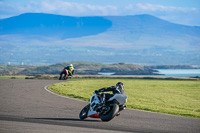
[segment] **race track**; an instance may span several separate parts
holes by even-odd
[[[80,111],[88,102],[79,101],[71,99],[61,97],[53,94],[45,90],[44,87],[61,81],[53,80],[33,80],[1,79],[0,82],[0,133],[33,133],[37,132],[42,133],[50,133],[83,132],[97,132],[101,133],[103,132],[107,133],[116,132],[116,133],[121,132],[158,133],[196,133],[200,132],[200,119],[196,119],[162,114],[128,109],[121,112],[121,114],[119,117],[115,117],[112,121],[108,122],[103,122],[98,119],[94,119],[90,118],[85,120],[80,120],[78,115]]]

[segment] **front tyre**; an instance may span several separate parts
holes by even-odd
[[[79,115],[79,118],[83,120],[86,118],[87,118],[87,116],[89,109],[90,104],[89,104],[85,106],[81,111]]]
[[[119,106],[117,104],[113,104],[113,106],[110,106],[111,108],[109,112],[104,115],[105,114],[101,114],[101,120],[104,121],[109,121],[114,118],[116,114],[117,114],[119,110]]]
[[[64,73],[61,73],[59,79],[60,80],[67,80],[68,76]]]

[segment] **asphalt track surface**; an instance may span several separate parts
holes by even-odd
[[[89,118],[85,120],[80,120],[78,115],[80,111],[88,102],[78,101],[73,99],[65,98],[59,96],[51,93],[45,90],[44,87],[61,81],[53,80],[21,80],[13,79],[5,80],[1,79],[0,82],[0,133],[33,133],[37,132],[42,133],[67,133],[80,132],[78,133],[86,132],[109,133],[116,132],[114,133],[123,132],[148,133],[200,133],[200,119],[189,118],[170,115],[127,109],[121,112],[121,115],[108,122],[103,122],[99,119],[95,119]]]

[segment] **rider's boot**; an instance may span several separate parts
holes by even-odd
[[[120,115],[120,112],[119,112],[115,115],[118,116]]]
[[[126,107],[126,105],[123,105],[119,107],[119,111],[121,111],[125,109]]]
[[[119,107],[119,112],[115,115],[118,116],[120,115],[120,111],[124,110],[126,107],[126,105],[123,105]]]

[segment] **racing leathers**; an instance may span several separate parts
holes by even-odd
[[[67,69],[70,76],[72,76],[74,74],[74,70],[73,66],[68,66],[64,68]]]

